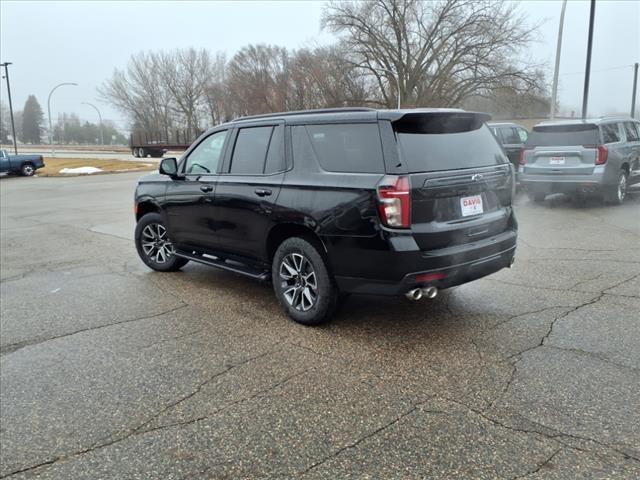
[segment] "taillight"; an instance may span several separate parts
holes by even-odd
[[[608,154],[608,151],[606,147],[602,145],[598,145],[597,148],[597,156],[595,161],[595,165],[601,165],[606,163]]]
[[[389,227],[398,228],[409,228],[410,224],[410,209],[411,205],[410,184],[408,176],[385,176],[377,187],[379,207],[378,207],[380,218],[383,224]]]
[[[595,165],[601,165],[606,163],[608,152],[607,148],[603,145],[583,145],[583,148],[588,148],[597,150],[595,162]]]
[[[522,148],[521,149],[519,155],[519,162],[518,160],[519,165],[524,165],[526,164],[525,155],[525,151],[528,149]]]

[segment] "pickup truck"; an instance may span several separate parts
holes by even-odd
[[[0,152],[0,173],[17,174],[25,176],[33,176],[36,170],[45,166],[42,155],[37,155],[33,154],[29,155],[9,155],[6,150],[2,149]]]

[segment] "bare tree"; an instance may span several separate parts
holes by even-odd
[[[225,92],[226,88],[226,73],[227,61],[224,53],[218,52],[212,62],[209,74],[209,81],[205,90],[205,99],[207,108],[208,118],[212,126],[231,119],[232,114],[231,107]]]
[[[134,127],[152,131],[161,131],[168,135],[174,124],[174,117],[171,104],[173,99],[172,95],[164,85],[157,58],[154,54],[143,52],[132,56],[127,67],[126,71],[116,69],[113,74],[98,90],[100,97],[113,105],[121,111],[129,116]]]
[[[293,108],[299,109],[348,106],[353,105],[362,105],[367,102],[369,94],[366,80],[358,69],[350,61],[346,60],[346,53],[338,46],[330,46],[311,49],[302,49],[294,53],[290,68],[291,89]]]
[[[255,114],[287,110],[289,98],[288,85],[288,71],[289,55],[286,49],[282,47],[265,45],[244,46],[232,59],[227,67],[227,89],[232,101],[232,107],[236,115]]]
[[[157,66],[162,86],[170,96],[170,105],[179,118],[179,123],[185,125],[189,131],[195,131],[200,129],[200,124],[206,110],[206,94],[209,84],[212,65],[210,53],[204,49],[197,50],[191,48],[183,50],[175,50],[171,52],[162,52],[151,54],[153,63]]]
[[[517,79],[523,84],[532,84],[538,81],[531,68],[517,63],[517,54],[530,43],[534,29],[527,27],[523,17],[519,16],[514,4],[493,0],[445,0],[425,2],[417,0],[377,0],[368,2],[344,2],[334,1],[328,4],[323,14],[323,25],[334,32],[344,34],[343,41],[354,63],[372,76],[380,89],[385,104],[391,108],[397,97],[395,75],[398,79],[403,106],[456,106],[469,96],[488,93],[505,84],[512,84]]]

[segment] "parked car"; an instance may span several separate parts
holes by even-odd
[[[45,166],[42,155],[9,155],[7,150],[2,149],[0,152],[0,173],[19,174],[25,176],[33,176],[36,170]]]
[[[572,120],[552,123],[544,122],[534,127],[520,156],[519,179],[534,201],[543,201],[546,195],[552,193],[564,193],[575,196],[600,194],[607,203],[620,204],[625,200],[628,186],[640,182],[640,122],[627,118],[599,118],[586,120]]]
[[[168,157],[161,161],[159,173],[145,176],[139,182],[135,195],[135,244],[142,261],[156,271],[175,271],[191,260],[263,280],[271,280],[279,302],[290,317],[301,324],[316,324],[331,317],[341,294],[406,295],[409,299],[434,298],[439,290],[474,280],[511,265],[516,247],[517,225],[512,206],[514,175],[511,165],[485,123],[489,115],[448,109],[393,110],[333,109],[245,117],[209,130],[191,145],[179,161]]]
[[[517,170],[520,153],[528,138],[528,131],[522,126],[514,123],[500,122],[488,122],[487,124],[499,142],[503,147],[510,161]]]

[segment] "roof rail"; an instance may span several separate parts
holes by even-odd
[[[309,114],[347,113],[352,112],[360,112],[375,111],[375,109],[364,107],[343,107],[339,108],[316,109],[284,112],[280,112],[238,117],[232,121],[266,118],[284,116],[302,115]]]

